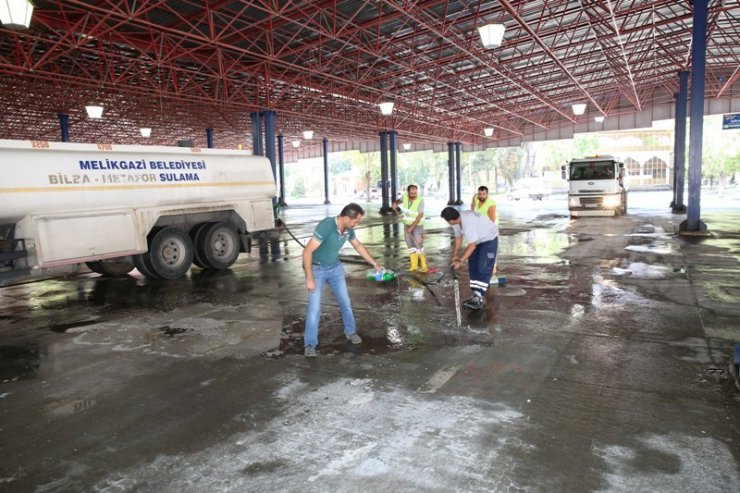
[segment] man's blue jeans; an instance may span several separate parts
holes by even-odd
[[[324,283],[328,284],[337,299],[340,306],[344,327],[345,335],[356,333],[356,325],[345,280],[345,273],[340,261],[330,265],[312,265],[313,273],[316,287],[314,292],[308,292],[308,306],[304,337],[305,346],[318,346],[318,330],[321,311],[321,296]]]

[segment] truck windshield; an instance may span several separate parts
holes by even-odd
[[[615,161],[592,161],[588,162],[571,163],[570,168],[570,180],[585,180],[606,179],[615,178]]]

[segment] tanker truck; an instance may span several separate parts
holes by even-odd
[[[569,181],[568,206],[571,217],[590,216],[613,216],[627,213],[627,188],[625,182],[625,165],[612,156],[603,155],[571,160],[569,164],[562,167],[562,178]]]
[[[110,276],[124,275],[136,268],[148,278],[171,279],[182,277],[193,264],[206,269],[226,269],[235,262],[240,252],[248,250],[250,235],[275,228],[272,198],[276,191],[275,180],[269,159],[232,150],[101,144],[88,144],[0,140],[0,165],[3,169],[0,187],[0,282],[38,270],[84,263],[93,271]]]

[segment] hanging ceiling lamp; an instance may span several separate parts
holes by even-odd
[[[86,106],[85,106],[88,117],[92,119],[98,119],[102,118],[103,110],[103,106],[97,105],[88,105]]]
[[[34,6],[29,0],[0,0],[0,20],[5,28],[20,30],[29,28]]]
[[[386,101],[384,102],[380,102],[378,105],[380,109],[382,115],[387,116],[391,115],[394,107],[394,102],[390,101]]]
[[[499,47],[502,42],[505,30],[505,26],[502,24],[488,24],[477,28],[484,48],[491,49]]]

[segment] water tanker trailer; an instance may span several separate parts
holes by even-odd
[[[84,263],[97,272],[109,275],[123,275],[136,268],[147,277],[169,279],[182,277],[194,263],[202,268],[225,269],[235,262],[240,252],[246,250],[251,234],[275,228],[272,200],[275,194],[275,180],[269,160],[240,151],[174,147],[0,140],[0,163],[3,177],[0,186],[0,273],[5,279],[24,272]]]

